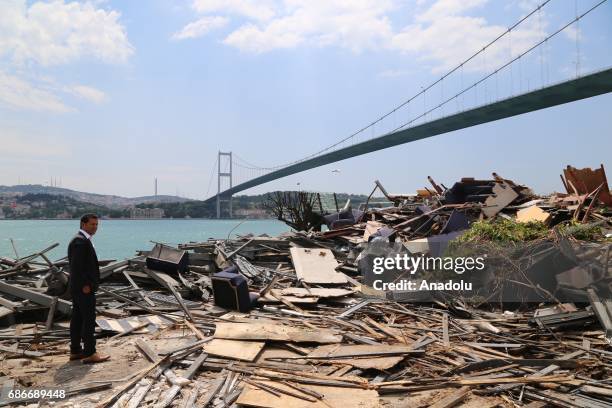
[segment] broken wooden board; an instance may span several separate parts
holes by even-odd
[[[318,248],[300,248],[292,247],[290,250],[291,257],[298,279],[311,284],[343,284],[348,282],[345,275],[334,270],[339,265],[331,250]]]
[[[368,390],[353,388],[349,390],[343,387],[337,387],[313,385],[309,384],[300,386],[324,395],[323,399],[316,402],[312,402],[281,393],[278,397],[247,383],[236,403],[245,406],[267,408],[354,408],[377,408],[380,406],[378,394],[375,390]],[[261,380],[260,383],[285,390],[289,392],[302,393],[284,384],[276,382]]]
[[[603,164],[601,164],[600,168],[593,170],[589,168],[578,169],[568,165],[566,169],[563,170],[566,180],[577,190],[578,194],[589,194],[599,187],[598,186],[603,185],[602,189],[599,195],[598,199],[608,206],[612,204],[612,196],[609,190],[608,183]],[[573,193],[573,191],[568,190],[568,193]]]
[[[329,363],[334,364],[345,364],[362,369],[369,369],[386,370],[393,367],[400,362],[407,356],[411,354],[419,354],[423,352],[414,350],[410,346],[395,345],[336,345],[332,344],[318,347],[306,356],[309,359],[315,359],[319,357]]]
[[[363,236],[363,241],[366,242],[368,241],[369,237],[377,232],[382,228],[386,226],[384,223],[377,221],[367,221],[365,229]]]
[[[261,323],[257,322],[247,323],[226,323],[218,322],[216,328],[214,338],[241,340],[268,340],[298,342],[311,342],[323,344],[334,343],[340,343],[343,336],[336,334],[332,330],[323,329],[312,330],[314,329],[287,326],[273,323]]]
[[[271,290],[270,293],[266,293],[263,297],[259,297],[258,302],[265,303],[281,303],[280,297],[285,301],[292,303],[305,304],[314,304],[318,303],[319,297],[305,297],[289,296],[285,296],[281,295],[279,290]]]
[[[323,360],[331,364],[344,364],[363,369],[387,370],[393,367],[403,360],[412,350],[410,347],[404,346],[374,345],[325,345],[317,348],[306,356],[310,359],[319,357]],[[393,352],[401,353],[405,352],[407,354],[393,355],[386,355],[382,353],[395,353]],[[374,353],[381,353],[379,356]]]
[[[470,392],[470,387],[465,386],[455,390],[455,391],[440,398],[430,405],[430,408],[448,408],[453,407],[457,405],[462,401],[467,398]]]
[[[487,197],[485,201],[485,207],[483,207],[482,211],[486,218],[491,218],[493,217],[507,206],[518,197],[518,193],[516,193],[508,183],[496,183],[492,190],[494,196]]]
[[[309,364],[308,365],[306,360],[298,359],[302,355],[283,347],[286,345],[281,346],[269,345],[258,355],[255,361],[256,364],[261,364],[267,366],[272,365],[287,370],[292,370],[296,372],[302,371],[323,372],[322,366],[316,366]]]
[[[521,223],[536,222],[540,222],[547,223],[551,217],[550,213],[543,210],[538,206],[534,205],[520,210],[517,213],[516,221]]]
[[[203,346],[205,352],[211,355],[246,361],[252,362],[256,359],[258,355],[265,346],[265,342],[218,339],[216,338]]]
[[[354,291],[349,289],[329,288],[297,288],[291,287],[280,290],[280,294],[283,296],[304,297],[332,298],[339,297],[348,296],[354,293]]]
[[[95,322],[102,330],[113,331],[120,333],[130,331],[139,326],[141,326],[145,323],[149,324],[135,331],[135,333],[151,333],[157,331],[158,328],[167,326],[173,323],[171,320],[159,316],[153,315],[146,316],[142,315],[143,316],[136,316],[123,319],[111,319],[98,317]]]
[[[22,299],[26,299],[32,302],[49,308],[53,301],[53,297],[18,285],[15,285],[0,281],[0,292],[8,294]],[[58,299],[57,302],[56,307],[59,312],[69,315],[72,311],[72,304],[66,300]]]

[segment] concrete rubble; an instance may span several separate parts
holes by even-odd
[[[127,260],[101,261],[102,282],[97,297],[97,348],[112,356],[109,362],[94,366],[68,361],[68,318],[71,308],[67,287],[66,259],[51,261],[46,255],[56,244],[28,256],[0,259],[0,377],[3,391],[0,406],[9,405],[5,390],[48,387],[65,389],[68,397],[53,402],[25,397],[11,405],[95,407],[377,407],[612,407],[612,260],[610,256],[612,221],[610,194],[603,166],[598,170],[568,168],[561,177],[568,191],[540,197],[528,188],[494,173],[490,180],[463,178],[448,188],[429,177],[429,186],[412,195],[388,193],[379,181],[375,184],[391,205],[353,209],[348,205],[336,214],[320,214],[328,230],[297,231],[277,236],[243,236],[235,239],[185,243],[174,247],[159,243]],[[478,279],[481,284],[469,293],[440,290],[416,291],[381,291],[371,287],[364,265],[369,249],[379,245],[382,253],[441,256],[458,247],[485,252],[491,265]]]

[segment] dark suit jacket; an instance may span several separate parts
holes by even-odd
[[[100,278],[99,265],[96,253],[92,243],[79,231],[75,237],[71,241],[68,247],[68,257],[70,268],[70,285],[72,293],[82,293],[82,288],[88,284],[94,293],[97,289]]]

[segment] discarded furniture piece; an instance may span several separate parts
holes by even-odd
[[[146,264],[148,268],[155,270],[173,274],[186,271],[188,265],[188,255],[186,250],[179,250],[163,244],[157,243],[146,258]]]
[[[231,267],[223,271],[212,275],[212,282],[214,302],[218,306],[228,309],[243,312],[248,312],[256,304],[258,296],[256,293],[250,293],[247,281],[245,277],[239,273],[236,267]]]
[[[599,179],[591,183],[570,175],[566,183],[569,192],[537,197],[530,189],[494,174],[490,180],[462,179],[450,189],[428,177],[429,184],[415,195],[387,195],[392,206],[369,206],[370,194],[362,217],[341,219],[346,226],[322,232],[310,227],[273,237],[248,235],[186,243],[143,253],[102,267],[96,307],[98,345],[114,358],[99,370],[80,370],[67,360],[69,333],[67,319],[53,313],[67,305],[61,297],[44,296],[56,285],[46,277],[66,266],[65,259],[41,262],[37,256],[0,257],[0,335],[1,385],[6,389],[56,380],[69,393],[71,406],[122,407],[301,407],[352,408],[397,407],[513,406],[612,407],[612,300],[610,293],[612,212],[599,198],[604,188]],[[414,259],[466,260],[449,269],[443,279],[459,279],[457,266],[467,266],[467,257],[486,255],[484,270],[466,270],[461,279],[475,283],[473,291],[435,286],[437,265],[416,267],[414,276],[398,265],[380,274],[365,274],[372,257],[403,259],[404,254]],[[431,282],[430,287],[373,289],[372,280],[388,276],[391,283],[407,279]],[[146,256],[155,261],[171,268],[165,272],[147,266]],[[189,265],[180,272],[181,251],[188,252]],[[249,289],[262,296],[255,307]],[[179,254],[171,263],[161,252]],[[585,182],[584,194],[572,186]]]
[[[338,212],[330,214],[324,216],[325,223],[331,230],[336,229],[352,225],[360,221],[364,211],[356,210],[352,209],[351,204],[349,199],[343,208]]]

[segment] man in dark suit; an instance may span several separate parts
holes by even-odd
[[[81,217],[80,224],[80,229],[68,246],[68,257],[70,269],[70,283],[73,305],[70,325],[71,347],[70,360],[81,360],[85,363],[96,363],[108,360],[110,356],[102,355],[96,352],[94,335],[95,329],[95,311],[96,301],[95,294],[97,290],[100,277],[98,259],[91,238],[96,233],[98,226],[98,216],[94,214],[86,214]],[[84,347],[80,347],[82,340]]]

